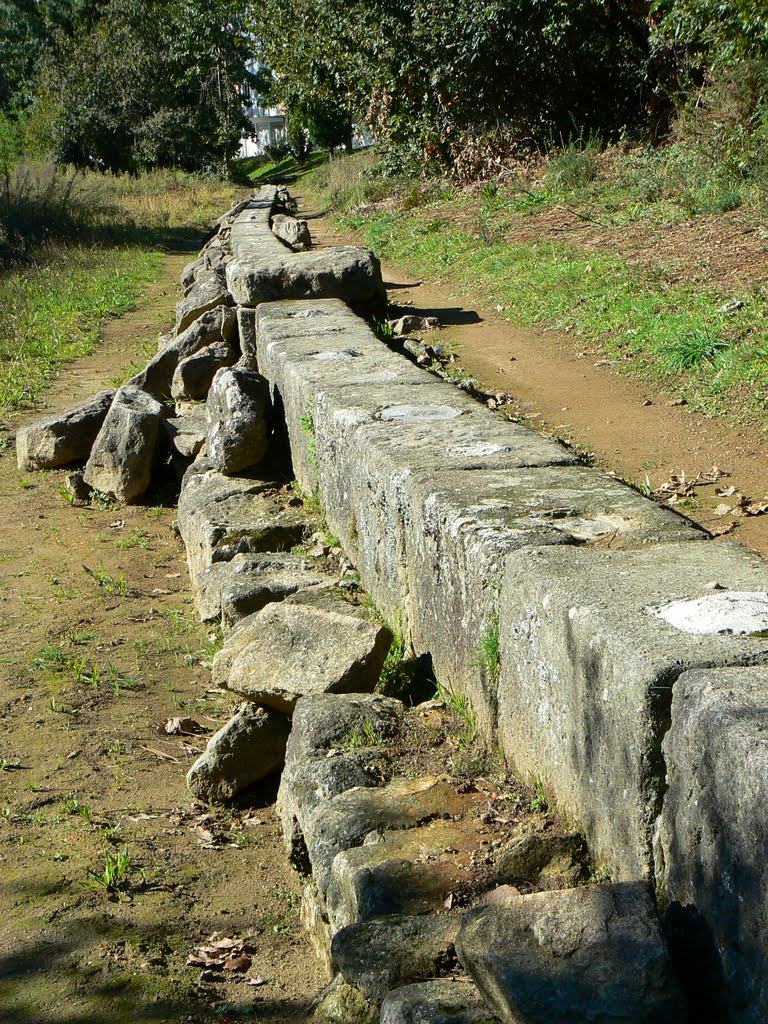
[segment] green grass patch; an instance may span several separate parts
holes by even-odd
[[[328,161],[328,153],[323,150],[313,150],[300,164],[291,153],[277,161],[259,157],[242,159],[234,163],[237,180],[258,185],[269,183],[294,183],[300,180],[307,174]]]
[[[626,370],[642,378],[662,380],[710,415],[742,407],[768,424],[768,297],[757,287],[741,295],[725,294],[692,282],[674,280],[665,268],[629,264],[616,249],[587,250],[567,241],[540,240],[522,244],[498,240],[485,240],[476,233],[450,226],[456,222],[444,205],[412,211],[378,212],[347,217],[347,222],[362,229],[367,243],[380,256],[420,276],[438,279],[481,305],[503,307],[503,316],[516,323],[547,328],[582,337]],[[735,297],[743,305],[729,311],[722,308]]]
[[[13,170],[0,220],[0,241],[4,231],[12,243],[13,261],[3,263],[0,245],[0,415],[32,405],[51,382],[63,362],[92,351],[104,321],[129,311],[162,270],[162,248],[195,238],[239,196],[240,190],[230,183],[165,170],[138,175],[100,175],[89,172],[60,172],[48,165],[19,165]]]
[[[11,410],[30,406],[50,383],[63,362],[92,351],[99,337],[101,325],[107,318],[120,315],[133,307],[144,289],[159,273],[162,258],[160,253],[132,248],[112,248],[108,251],[94,246],[52,244],[37,251],[34,266],[16,265],[0,275],[0,416]]]

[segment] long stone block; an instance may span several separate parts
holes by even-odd
[[[768,667],[686,672],[677,681],[673,694],[671,724],[663,743],[668,788],[665,795],[656,848],[658,878],[672,903],[667,916],[690,948],[697,951],[695,962],[687,962],[694,990],[700,992],[700,1011],[712,1010],[725,995],[735,1019],[744,1024],[757,1024],[768,1019],[768,884]]]
[[[247,306],[283,299],[339,298],[357,307],[377,310],[385,308],[386,300],[379,261],[370,250],[360,246],[332,246],[308,252],[293,252],[276,237],[268,226],[269,238],[266,233],[263,205],[257,208],[251,205],[236,216],[232,225],[230,242],[233,258],[226,267],[227,284],[237,303]]]
[[[495,735],[498,674],[498,604],[504,559],[510,552],[540,546],[580,545],[618,550],[674,541],[701,540],[705,535],[687,520],[656,505],[610,477],[581,465],[514,469],[420,470],[403,479],[401,504],[410,510],[411,528],[405,536],[404,553],[410,634],[415,650],[430,650],[441,683],[470,697],[481,732],[489,739]]]
[[[499,605],[501,671],[498,692],[498,734],[505,753],[518,771],[540,778],[554,799],[582,824],[597,859],[606,863],[617,880],[645,879],[652,874],[652,835],[664,792],[664,769],[660,743],[669,724],[673,689],[680,674],[689,669],[768,662],[768,637],[733,633],[734,621],[715,609],[699,620],[707,632],[693,632],[672,624],[689,602],[717,597],[713,585],[738,594],[764,596],[768,586],[768,564],[753,552],[733,542],[659,544],[647,550],[608,552],[561,547],[536,549],[509,555]]]

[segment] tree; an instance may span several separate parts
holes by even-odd
[[[252,17],[263,60],[274,68],[287,88],[306,98],[333,96],[345,104],[357,119],[366,121],[377,139],[402,160],[419,163],[451,164],[469,135],[510,135],[522,144],[541,145],[581,133],[585,128],[610,137],[641,116],[649,81],[649,52],[645,2],[632,0],[455,0],[450,6],[431,0],[304,0],[263,0]],[[290,34],[283,32],[286,21],[294,28]]]
[[[189,0],[155,0],[151,5],[135,0],[108,0],[94,16],[79,23],[67,44],[49,57],[39,79],[38,102],[48,104],[47,117],[56,159],[81,165],[93,163],[118,171],[133,170],[141,166],[168,165],[189,169],[228,166],[248,125],[238,91],[240,84],[250,76],[246,66],[251,51],[236,6],[226,0],[211,0],[206,4]]]

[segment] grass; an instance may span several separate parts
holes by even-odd
[[[623,256],[625,232],[635,224],[667,234],[696,217],[743,207],[743,215],[758,231],[768,202],[768,190],[758,187],[757,178],[728,169],[691,143],[653,151],[601,152],[593,139],[555,153],[534,173],[508,173],[504,180],[461,191],[443,181],[412,181],[375,175],[371,150],[332,162],[310,175],[304,185],[319,192],[316,201],[336,210],[343,225],[358,230],[377,255],[422,278],[430,279],[515,323],[569,334],[593,354],[612,360],[622,370],[646,381],[657,381],[709,415],[726,413],[768,425],[768,293],[763,278],[733,288],[700,279],[700,272],[682,273],[677,263]],[[535,218],[555,213],[570,229],[557,232]]]
[[[438,683],[437,688],[437,697],[460,719],[463,724],[457,739],[460,748],[468,748],[476,738],[477,733],[475,712],[468,697]]]
[[[101,568],[95,570],[83,565],[83,569],[87,575],[97,583],[99,587],[105,590],[107,594],[125,597],[130,596],[131,590],[123,574],[112,575]]]
[[[129,310],[162,269],[162,249],[186,239],[192,240],[239,195],[232,184],[170,172],[152,172],[135,177],[78,172],[59,173],[47,165],[19,165],[14,171],[9,204],[2,203],[4,225],[22,259],[0,265],[0,418],[17,409],[31,407],[50,383],[63,362],[94,350],[102,323]]]
[[[488,623],[477,644],[476,655],[478,666],[488,679],[494,686],[498,684],[500,672],[500,642],[498,613],[494,611],[491,616]]]
[[[261,158],[247,158],[236,161],[235,172],[238,179],[244,183],[251,183],[255,185],[270,183],[294,183],[328,161],[328,152],[321,150],[316,150],[309,154],[303,163],[299,163],[291,153],[277,161]]]
[[[344,749],[356,749],[380,746],[386,741],[383,735],[368,718],[365,718],[359,727],[356,726],[351,729],[346,739],[341,745]]]
[[[106,851],[104,855],[104,866],[98,870],[87,869],[87,880],[81,884],[84,888],[102,891],[112,898],[117,898],[130,887],[128,875],[131,864],[127,848],[125,845],[120,851]]]

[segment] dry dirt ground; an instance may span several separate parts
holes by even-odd
[[[513,412],[535,428],[561,438],[592,454],[601,467],[639,486],[648,481],[654,490],[681,472],[691,479],[716,467],[728,475],[712,485],[698,486],[677,508],[717,534],[723,531],[768,556],[768,515],[719,518],[714,512],[725,500],[715,490],[727,486],[759,503],[768,493],[768,439],[757,430],[710,418],[675,404],[676,397],[652,384],[637,382],[619,374],[581,340],[554,332],[538,332],[511,325],[491,309],[477,308],[471,294],[456,294],[430,281],[419,282],[403,268],[383,264],[390,302],[423,315],[437,316],[445,327],[427,341],[438,340],[458,354],[458,363],[490,390],[510,392],[514,400]],[[697,274],[706,273],[708,280],[732,281],[748,272],[765,274],[766,240],[734,216],[720,219],[715,241],[712,219],[696,219],[699,242],[706,236],[707,267],[699,261]],[[693,253],[702,249],[692,245],[693,226],[684,225],[671,234],[660,229],[626,239],[630,251],[656,247],[668,259],[678,255],[682,273],[694,274]],[[317,215],[308,203],[306,210],[314,240],[321,244],[360,243],[359,235],[336,228],[328,218]],[[553,231],[575,220],[567,211],[558,211],[549,226]],[[598,226],[586,226],[591,244],[601,244]],[[546,238],[547,224],[537,223],[535,229]]]
[[[0,1023],[7,1024],[101,1024],[105,1022],[211,1022],[304,1020],[308,1003],[325,981],[297,921],[300,882],[288,867],[273,811],[274,787],[253,793],[242,807],[206,815],[191,800],[183,779],[205,736],[159,736],[157,726],[172,717],[189,716],[211,731],[227,719],[231,699],[210,692],[209,662],[217,640],[194,621],[183,549],[173,530],[174,508],[171,493],[153,493],[145,504],[122,508],[71,507],[61,494],[64,472],[21,474],[16,470],[11,423],[0,454],[3,530],[0,539],[0,597],[4,639],[0,653]],[[190,253],[169,253],[162,276],[136,311],[107,325],[99,351],[64,368],[44,402],[48,408],[62,408],[129,372],[172,319],[178,276]],[[185,963],[193,948],[217,931],[226,937],[250,935],[252,966],[245,972],[215,971],[201,982],[201,968]],[[105,886],[109,864],[117,873],[115,893]]]

